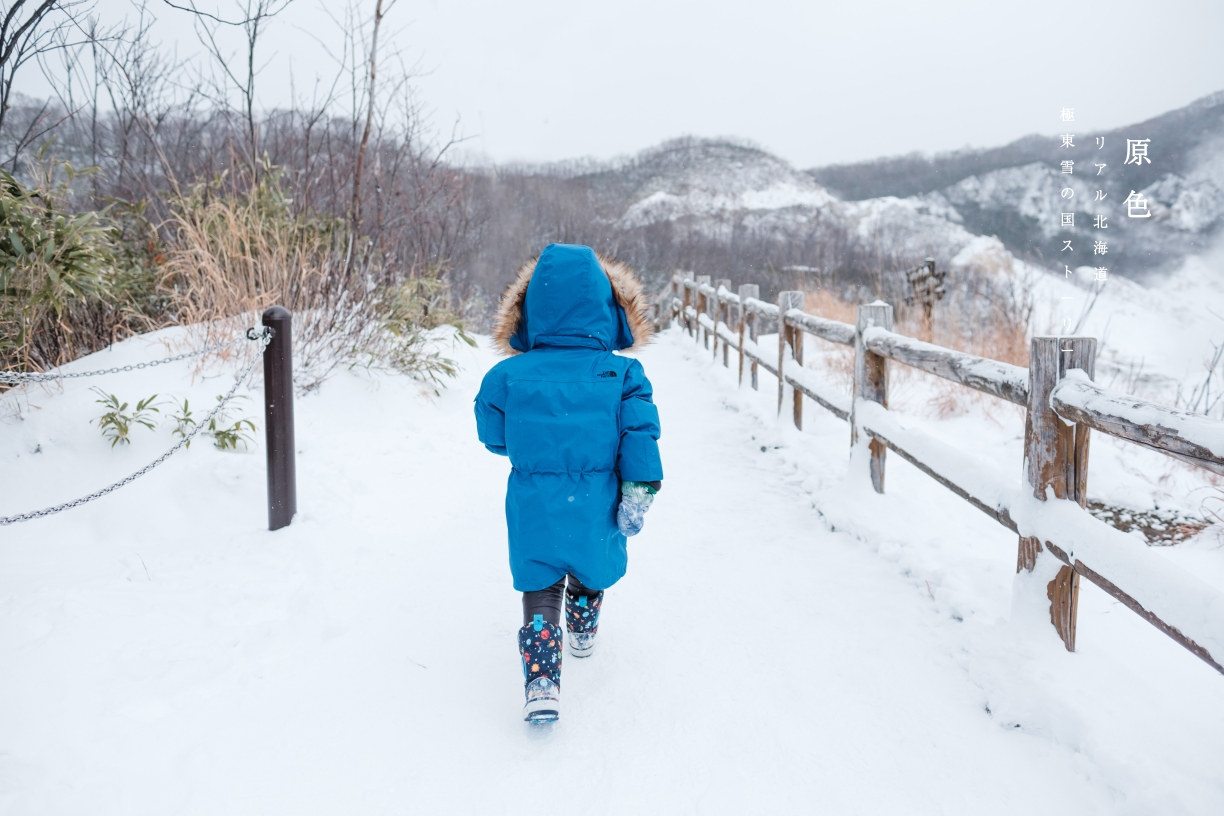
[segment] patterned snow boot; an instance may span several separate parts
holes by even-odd
[[[571,655],[577,658],[589,657],[593,652],[594,641],[598,626],[598,620],[604,592],[600,591],[592,595],[572,595],[567,588],[566,595],[565,612],[566,624]]]
[[[524,720],[533,723],[543,723],[555,721],[559,716],[559,687],[562,659],[562,641],[559,627],[544,620],[542,615],[536,614],[532,623],[526,625],[519,630],[518,638],[525,680],[525,691]]]

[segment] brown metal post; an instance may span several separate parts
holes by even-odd
[[[272,306],[263,313],[262,324],[272,330],[272,336],[263,354],[267,472],[269,530],[276,530],[289,525],[297,512],[292,363],[292,314],[282,306]]]

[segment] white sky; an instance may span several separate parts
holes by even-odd
[[[895,154],[1003,144],[1028,133],[1064,133],[1059,108],[1075,107],[1077,128],[1084,131],[1140,121],[1224,88],[1224,3],[1219,0],[1024,0],[1017,2],[934,0],[858,0],[831,2],[780,0],[603,0],[397,0],[385,23],[392,47],[426,72],[416,84],[436,128],[448,130],[457,117],[472,157],[500,162],[622,156],[681,135],[746,137],[802,168]],[[263,55],[271,61],[259,81],[264,106],[288,104],[290,70],[300,90],[331,69],[323,50],[309,35],[335,41],[335,28],[318,0],[297,0],[270,28]],[[153,35],[183,55],[199,50],[186,15],[154,0],[149,5],[159,19]],[[100,0],[98,10],[109,21],[130,13],[130,0]],[[35,68],[19,79],[19,91],[41,93]],[[233,10],[226,0],[202,0],[201,8]]]

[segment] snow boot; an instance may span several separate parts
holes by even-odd
[[[559,716],[559,687],[562,659],[562,641],[559,627],[544,620],[542,615],[536,614],[533,621],[520,629],[518,635],[520,652],[522,657],[525,682],[524,720],[531,723],[545,723],[557,720]]]
[[[598,620],[604,592],[599,591],[592,595],[581,595],[571,594],[567,589],[566,594],[565,615],[571,656],[578,658],[589,657],[593,652],[594,641],[598,626]]]

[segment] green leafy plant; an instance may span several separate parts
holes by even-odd
[[[94,401],[109,410],[95,420],[99,425],[103,436],[111,441],[112,448],[121,443],[130,444],[130,432],[136,426],[142,426],[154,431],[156,426],[153,420],[152,413],[159,413],[159,409],[151,403],[157,398],[156,394],[138,402],[132,412],[128,413],[129,403],[121,402],[114,394],[108,394],[97,387],[91,389],[101,397]]]
[[[236,450],[240,443],[245,451],[255,441],[251,435],[256,430],[256,426],[252,420],[246,417],[240,418],[229,425],[228,410],[223,408],[220,412],[210,420],[207,432],[213,437],[215,446],[222,450]],[[246,396],[236,395],[233,400],[246,400]],[[217,395],[218,402],[223,401],[223,395]]]
[[[442,355],[438,349],[436,329],[453,332],[453,338],[475,348],[476,340],[467,333],[458,315],[449,308],[450,290],[441,268],[431,267],[419,275],[409,278],[393,290],[380,304],[382,324],[391,340],[382,351],[382,357],[392,369],[440,385],[443,377],[455,377],[460,369],[457,362]]]
[[[163,286],[162,255],[158,230],[144,215],[145,204],[115,201],[98,210],[79,210],[75,196],[96,173],[96,168],[79,169],[49,154],[51,142],[28,164],[28,184],[0,170],[0,368],[36,371],[55,367],[128,336],[165,324],[170,291]]]
[[[180,406],[177,400],[171,400],[175,407],[174,413],[170,414],[170,420],[176,425],[171,433],[185,439],[197,425],[190,409],[188,399],[184,398]],[[185,446],[189,449],[191,443],[188,441]]]

